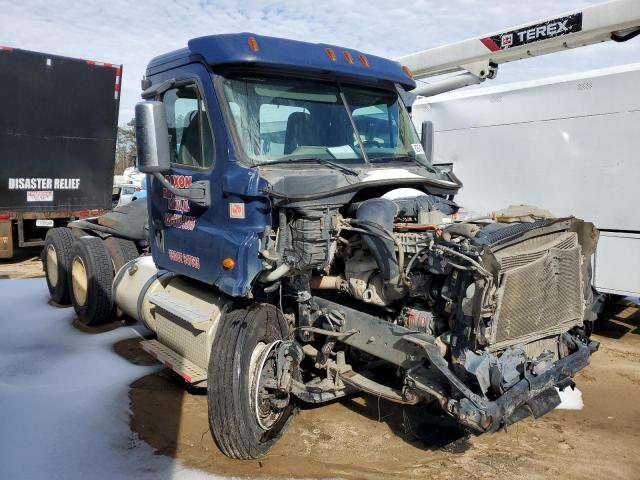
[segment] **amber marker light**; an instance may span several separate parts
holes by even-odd
[[[330,48],[325,48],[325,52],[331,61],[335,62],[337,59],[335,52]]]
[[[252,36],[251,35],[248,39],[248,44],[250,48],[253,52],[255,52],[259,51],[259,47],[257,42],[255,38]]]
[[[353,65],[354,64],[354,60],[351,54],[347,51],[343,51],[343,55],[344,57],[348,62],[349,63]]]
[[[369,63],[368,59],[365,55],[361,53],[358,57],[362,65],[368,68],[370,66]]]
[[[410,69],[407,66],[403,66],[402,69],[405,73],[405,74],[411,78],[413,78],[413,74]]]
[[[226,257],[223,261],[223,267],[228,270],[230,270],[234,268],[235,266],[235,261],[230,257]]]

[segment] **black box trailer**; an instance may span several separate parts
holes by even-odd
[[[0,48],[0,258],[11,258],[14,246],[42,245],[47,228],[66,224],[69,219],[99,215],[112,206],[113,179],[122,65],[77,59],[5,47]]]

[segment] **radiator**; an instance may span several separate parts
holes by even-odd
[[[564,332],[575,326],[582,324],[585,306],[581,262],[581,249],[576,232],[558,232],[553,234],[536,237],[508,247],[496,252],[495,256],[500,266],[499,283],[496,312],[488,330],[491,351],[500,350],[513,345],[521,345],[550,335]]]

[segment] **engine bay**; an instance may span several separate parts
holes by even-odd
[[[369,367],[381,361],[397,368],[396,401],[411,403],[426,399],[438,399],[444,409],[477,430],[496,429],[530,415],[541,416],[560,402],[557,392],[547,386],[537,393],[537,402],[505,406],[499,422],[461,410],[466,403],[495,402],[522,382],[551,373],[558,362],[579,351],[594,351],[598,345],[589,341],[591,313],[590,259],[598,237],[593,225],[574,218],[554,218],[544,210],[525,206],[513,207],[478,218],[458,219],[460,209],[451,198],[401,187],[371,198],[357,198],[344,205],[314,202],[282,207],[275,210],[274,227],[265,233],[261,253],[266,270],[259,279],[258,299],[280,306],[295,332],[295,341],[312,361],[303,364],[297,395],[311,401],[320,401],[310,393],[310,384],[325,394],[349,387],[348,376],[359,376],[358,389],[370,388],[376,394],[391,386],[370,381]],[[571,385],[570,375],[557,378],[560,387]],[[433,384],[425,388],[414,388],[420,382]],[[419,369],[424,375],[420,378],[411,375]],[[355,373],[357,363],[364,374]],[[402,347],[393,337],[402,337]],[[438,370],[433,366],[443,360]]]

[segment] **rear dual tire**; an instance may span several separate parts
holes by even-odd
[[[74,236],[69,228],[57,227],[49,230],[46,235],[42,256],[43,267],[51,299],[62,306],[70,303],[70,292],[69,285],[67,280],[70,263],[71,250],[74,242]]]
[[[139,253],[135,244],[133,241],[116,237],[106,237],[103,241],[112,261],[114,272],[114,274],[125,264],[139,256]]]
[[[99,325],[113,319],[115,311],[112,296],[112,285],[114,274],[111,258],[103,241],[99,238],[87,236],[76,239],[71,250],[68,283],[70,287],[70,295],[73,306],[81,322],[89,326]]]
[[[43,266],[51,299],[61,305],[72,304],[81,322],[87,325],[94,326],[109,321],[114,317],[114,312],[111,285],[115,273],[125,264],[139,255],[136,245],[132,241],[115,237],[109,237],[103,240],[97,237],[87,236],[76,237],[71,229],[64,227],[48,230],[42,255]]]

